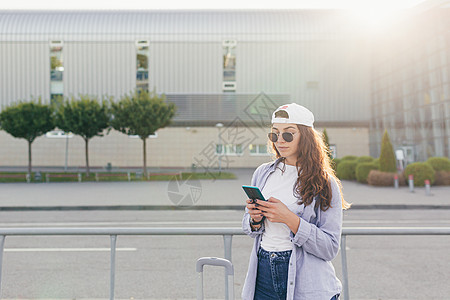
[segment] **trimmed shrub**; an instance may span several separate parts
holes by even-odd
[[[356,160],[358,164],[361,163],[369,163],[374,161],[375,159],[373,157],[369,156],[360,156],[362,157],[358,157]]]
[[[337,172],[337,167],[341,161],[341,159],[337,158],[333,158],[335,159],[331,159],[331,167],[335,170],[333,171]]]
[[[450,173],[450,159],[449,159],[446,157],[430,157],[426,162],[430,164],[435,171],[449,171]]]
[[[371,170],[369,173],[367,180],[369,185],[376,186],[394,186],[394,178],[396,174],[397,173],[388,172],[384,172],[377,170]],[[398,175],[398,177],[399,185],[404,186],[406,185],[405,176],[401,173],[396,175]]]
[[[435,176],[435,181],[434,185],[450,185],[450,172],[448,171],[436,171]]]
[[[357,164],[355,160],[342,160],[337,167],[337,176],[339,179],[346,180],[355,180],[356,178],[356,168]]]
[[[378,166],[372,162],[364,162],[357,164],[355,172],[357,181],[363,183],[367,183],[367,179],[370,171],[373,170],[378,170]]]
[[[430,180],[430,184],[433,184],[435,180],[435,172],[431,165],[427,163],[423,162],[418,162],[410,164],[405,168],[404,174],[405,172],[405,177],[408,178],[411,173],[414,177],[414,185],[417,186],[425,186],[424,182],[426,179]]]
[[[379,158],[375,158],[377,159],[374,159],[373,163],[375,163],[378,167],[379,170],[380,168],[380,162]]]
[[[396,172],[397,170],[395,157],[392,145],[390,141],[389,136],[387,132],[387,130],[385,130],[382,140],[381,148],[381,152],[379,160],[380,160],[380,171],[387,172]]]
[[[352,160],[355,160],[359,157],[352,155],[348,155],[341,158],[342,161]]]

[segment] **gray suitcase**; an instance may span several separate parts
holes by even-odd
[[[224,299],[229,300],[234,300],[234,269],[232,263],[228,260],[222,258],[210,257],[202,257],[197,260],[196,267],[198,281],[197,282],[197,300],[204,300],[203,289],[203,266],[207,265],[218,266],[222,266],[225,268],[226,284],[226,293],[228,296]]]

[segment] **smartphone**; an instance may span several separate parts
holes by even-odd
[[[242,187],[249,198],[253,200],[253,203],[256,199],[266,201],[259,188],[254,186],[249,186],[243,185]]]

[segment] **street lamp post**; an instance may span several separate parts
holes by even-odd
[[[219,177],[221,173],[221,160],[222,154],[224,150],[222,143],[221,145],[221,140],[220,133],[221,129],[224,125],[222,123],[218,123],[215,125],[218,129],[218,145],[220,145],[219,162]],[[216,146],[216,152],[217,150],[218,146],[217,148]]]

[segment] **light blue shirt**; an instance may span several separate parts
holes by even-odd
[[[293,244],[293,249],[289,263],[287,290],[287,300],[330,300],[334,295],[342,293],[342,284],[336,276],[334,268],[331,262],[336,256],[339,249],[342,227],[342,220],[343,216],[340,189],[335,181],[331,179],[332,194],[331,207],[324,212],[320,208],[314,209],[316,198],[309,206],[297,205],[295,213],[301,218],[299,228],[295,234],[291,232],[290,240]],[[242,225],[245,233],[254,239],[254,244],[250,257],[248,270],[242,293],[242,300],[253,300],[254,296],[258,262],[257,253],[260,246],[261,237],[264,230],[264,224],[256,231],[252,231],[249,223],[250,217],[246,208]],[[261,165],[254,172],[251,184],[262,190],[267,181],[269,175],[273,173],[279,160]]]

